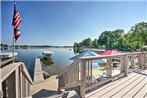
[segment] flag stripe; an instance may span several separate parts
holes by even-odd
[[[15,17],[15,21],[13,22],[16,22],[20,17],[21,19],[20,15],[17,15],[17,17]]]
[[[17,28],[19,25],[21,21],[21,19],[20,14],[14,21],[14,28]]]
[[[19,15],[19,12],[16,13],[14,18],[18,18],[16,17],[21,15]]]
[[[14,28],[18,28],[18,27],[21,22],[21,18],[19,18],[14,25]]]

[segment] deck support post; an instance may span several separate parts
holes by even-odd
[[[121,69],[121,73],[123,73],[125,68],[124,63],[124,56],[122,56],[120,57]]]
[[[134,59],[135,59],[134,55],[131,55],[131,68],[135,69],[134,68],[134,64],[135,66]]]
[[[85,98],[85,93],[86,79],[86,62],[87,61],[83,60],[82,60],[81,64],[82,62],[81,67],[81,80],[80,93],[81,98]]]
[[[22,81],[23,81],[22,78],[22,71],[21,73],[22,69],[22,66],[20,66],[19,69],[19,79],[20,91],[20,98],[23,98],[23,94]]]
[[[1,76],[1,67],[0,69],[0,98],[3,97],[2,85]]]
[[[107,70],[107,78],[113,77],[112,76],[112,58],[111,57],[106,60],[108,60],[107,63],[108,61]]]
[[[124,68],[125,71],[125,75],[128,76],[128,55],[124,55],[124,62],[125,70]]]
[[[144,56],[144,67],[146,70],[147,66],[147,54],[145,52],[143,58]]]
[[[138,64],[141,69],[142,67],[142,54],[139,54],[138,57]]]

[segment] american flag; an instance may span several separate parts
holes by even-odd
[[[20,30],[18,29],[14,29],[14,33],[15,43],[16,41],[21,35]]]
[[[16,2],[14,5],[14,11],[12,24],[14,29],[14,36],[15,40],[19,39],[17,38],[20,37],[21,34],[19,30],[18,29],[19,24],[20,26],[21,21],[21,17],[19,13],[16,9]],[[18,33],[18,31],[19,31],[19,32]]]

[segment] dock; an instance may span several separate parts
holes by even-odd
[[[34,82],[32,86],[31,87],[31,92],[32,98],[70,98],[76,95],[77,96],[78,96],[77,94],[74,90],[61,92],[59,91],[58,90],[58,81],[57,77],[56,79],[57,75],[54,75],[46,79],[44,79],[43,73],[45,73],[42,68],[41,65],[40,58],[36,58],[35,62],[34,77]],[[80,97],[76,97],[78,98]]]
[[[40,58],[36,57],[35,63],[34,76],[34,83],[37,82],[43,81],[44,79],[42,66],[40,60]]]

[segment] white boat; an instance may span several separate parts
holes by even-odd
[[[0,52],[0,57],[3,58],[12,58],[13,56],[13,52]],[[14,57],[15,57],[19,54],[17,52],[14,52]]]
[[[42,52],[42,59],[41,59],[44,64],[46,65],[50,65],[54,63],[53,60],[53,56],[55,53],[51,51],[46,51]]]
[[[42,54],[43,57],[52,58],[52,57],[55,53],[51,51],[43,51]]]

